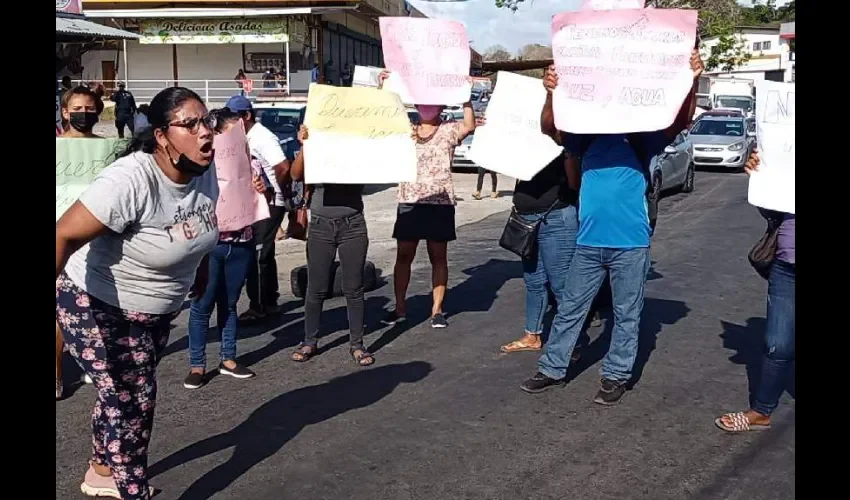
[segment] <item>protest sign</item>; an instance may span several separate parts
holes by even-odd
[[[244,127],[241,121],[226,132],[215,136],[214,141],[214,162],[219,189],[219,195],[216,205],[216,214],[219,231],[238,231],[256,222],[270,217],[268,205],[264,197],[254,189],[252,183],[253,175],[249,151]]]
[[[387,89],[399,94],[404,102],[431,105],[453,105],[466,102],[470,99],[471,84],[469,77],[471,54],[465,27],[459,22],[405,17],[380,17],[380,27],[384,59],[387,69],[399,80],[388,85]]]
[[[56,221],[71,206],[88,187],[98,174],[115,160],[117,155],[126,147],[126,141],[122,139],[92,138],[74,138],[56,137]]]
[[[396,94],[375,89],[359,87],[350,88],[310,84],[305,124],[309,131],[309,138],[304,143],[305,165],[305,184],[333,183],[338,184],[370,184],[412,182],[416,180],[416,148],[411,136],[411,125],[404,107]]]
[[[696,35],[697,11],[674,9],[631,9],[627,10],[587,11],[564,13],[554,16],[552,24],[554,61],[560,82],[552,95],[556,126],[559,130],[580,134],[598,133],[607,134],[662,130],[671,125],[693,84],[693,74],[689,62]]]
[[[476,164],[489,170],[504,174],[527,182],[561,153],[562,149],[549,137],[541,133],[540,116],[546,97],[546,93],[541,80],[501,71],[497,75],[497,82],[486,111],[486,124],[477,128],[467,158]]]
[[[629,9],[640,9],[644,8],[645,0],[583,0],[580,10],[606,10]]]
[[[757,171],[750,174],[748,200],[750,204],[767,209],[795,214],[795,84],[769,81],[756,81],[756,129],[760,163]]]

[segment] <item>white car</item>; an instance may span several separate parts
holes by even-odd
[[[254,109],[257,115],[257,121],[274,133],[278,138],[282,146],[296,139],[297,132],[303,118],[302,114],[307,105],[306,98],[297,99],[291,98],[284,100],[271,100],[267,101],[259,100],[253,104]]]
[[[689,136],[692,147],[692,156],[695,166],[725,168],[737,170],[742,169],[750,153],[755,145],[755,127],[754,120],[740,116],[703,116],[692,125]]]

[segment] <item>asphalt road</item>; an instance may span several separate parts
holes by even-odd
[[[376,323],[392,292],[389,284],[368,295],[369,344],[378,362],[372,369],[356,369],[347,355],[343,301],[336,299],[326,304],[323,354],[302,365],[288,360],[303,331],[301,303],[288,300],[283,314],[263,328],[244,328],[239,344],[240,358],[260,375],[245,382],[219,376],[203,389],[191,392],[181,386],[187,370],[186,311],[179,318],[159,374],[160,389],[151,459],[152,482],[162,499],[503,499],[791,499],[795,498],[795,415],[793,399],[786,393],[769,432],[728,436],[715,428],[712,420],[722,412],[746,408],[748,372],[757,360],[764,319],[766,284],[747,266],[746,252],[763,231],[763,221],[747,203],[745,175],[699,172],[694,194],[677,194],[663,200],[643,318],[638,382],[617,407],[600,407],[590,402],[598,386],[598,361],[605,352],[612,321],[590,332],[595,340],[585,362],[573,369],[568,387],[531,397],[517,388],[535,369],[536,354],[498,355],[498,347],[523,331],[524,291],[519,262],[497,246],[505,213],[458,229],[459,240],[450,247],[451,287],[448,295],[449,329],[432,331],[424,322],[429,311],[428,270],[415,271],[407,326],[381,329]],[[95,391],[86,385],[56,405],[56,498],[82,498],[78,487],[90,452],[90,411]],[[209,363],[217,363],[218,341],[210,341]],[[66,379],[75,378],[73,362],[66,362]]]

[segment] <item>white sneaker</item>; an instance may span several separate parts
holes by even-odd
[[[93,384],[93,380],[91,378],[88,374],[84,374],[83,377],[83,382],[86,384]]]

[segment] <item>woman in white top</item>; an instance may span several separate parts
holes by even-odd
[[[178,87],[164,89],[151,101],[149,110],[150,132],[133,140],[122,156],[104,170],[56,224],[57,321],[70,352],[94,381],[98,394],[93,413],[93,456],[81,487],[85,495],[147,500],[152,495],[147,478],[147,458],[156,398],[156,366],[169,335],[171,320],[179,313],[188,293],[204,293],[207,255],[219,239],[214,207],[219,193],[214,169],[209,168],[213,158],[213,123],[201,98],[189,89]]]

